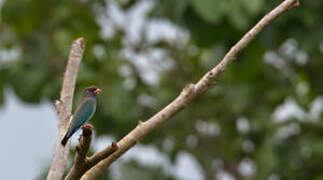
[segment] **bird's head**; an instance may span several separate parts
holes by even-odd
[[[95,86],[90,86],[86,88],[85,87],[83,94],[84,98],[85,96],[92,97],[96,97],[101,91],[100,89]]]

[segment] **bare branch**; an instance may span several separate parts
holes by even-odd
[[[64,76],[63,83],[60,96],[60,100],[55,102],[55,106],[58,114],[58,137],[54,154],[52,163],[48,173],[47,180],[61,180],[65,170],[70,144],[68,143],[64,148],[60,142],[64,135],[68,126],[71,115],[73,96],[74,94],[75,84],[79,67],[79,65],[81,62],[84,50],[85,50],[84,42],[83,38],[79,38],[72,43],[71,47],[68,61],[66,69]]]
[[[80,135],[79,143],[76,147],[76,154],[74,159],[74,163],[71,169],[67,175],[65,179],[66,180],[71,180],[80,179],[80,177],[90,168],[87,168],[86,161],[86,155],[90,146],[92,136],[92,132],[91,128],[87,127],[83,127],[83,132],[81,136]]]
[[[118,150],[118,145],[116,143],[112,142],[110,146],[107,147],[101,151],[98,152],[93,155],[87,159],[87,161],[89,168],[87,170],[91,168],[95,165],[100,161],[106,158],[116,151]]]
[[[213,87],[215,78],[222,72],[224,71],[228,64],[235,60],[240,51],[244,49],[255,37],[267,25],[278,16],[289,9],[299,5],[298,0],[286,0],[277,7],[262,18],[250,31],[246,33],[238,43],[234,45],[221,61],[218,65],[208,72],[198,81],[196,85],[192,84],[188,84],[183,90],[181,94],[172,102],[159,112],[155,115],[145,122],[141,123],[133,130],[122,139],[118,143],[119,150],[115,152],[109,156],[105,159],[101,161],[82,176],[81,180],[93,180],[98,178],[107,168],[113,162],[117,159],[124,153],[133,146],[143,137],[152,131],[156,129],[166,122],[170,118],[181,110],[193,100],[198,96],[204,93]]]
[[[83,132],[81,136],[80,135],[79,143],[76,148],[76,154],[74,159],[74,163],[71,169],[65,178],[65,180],[73,180],[80,179],[83,174],[88,170],[95,165],[101,160],[107,157],[117,150],[118,149],[117,144],[113,143],[102,151],[96,153],[92,156],[90,158],[86,157],[86,155],[89,149],[91,141],[92,136],[92,132],[91,128],[87,127],[83,127]]]
[[[252,40],[263,30],[263,28],[282,13],[290,9],[299,5],[299,1],[297,0],[286,0],[278,6],[273,10],[267,14],[251,29],[234,45],[217,66],[215,66],[212,70],[207,73],[200,79],[196,85],[196,88],[199,89],[199,93],[202,93],[207,90],[210,89],[210,85],[216,77],[219,74],[224,71],[228,64],[229,64],[234,60],[235,60],[237,56],[250,42]]]

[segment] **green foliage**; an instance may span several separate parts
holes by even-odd
[[[275,1],[255,0],[164,0],[154,1],[153,7],[148,12],[146,21],[166,20],[187,31],[189,36],[186,43],[177,43],[185,38],[178,36],[171,42],[163,39],[153,43],[147,41],[145,32],[139,32],[139,42],[126,45],[127,27],[114,26],[114,34],[108,38],[101,36],[101,27],[98,20],[108,1],[77,1],[7,0],[1,9],[0,50],[10,50],[17,46],[22,54],[10,61],[0,61],[0,104],[4,102],[3,89],[9,86],[21,100],[30,103],[37,103],[43,100],[52,101],[58,97],[71,41],[81,36],[85,38],[86,50],[77,81],[75,105],[83,88],[96,83],[104,91],[100,96],[98,108],[93,120],[98,135],[112,135],[119,139],[136,126],[139,120],[146,120],[174,99],[188,82],[195,82],[218,62],[234,43],[265,14],[279,3]],[[174,162],[179,151],[191,152],[201,166],[205,177],[214,179],[216,173],[224,169],[238,179],[267,179],[271,176],[278,176],[282,179],[322,179],[323,174],[320,170],[320,160],[323,154],[321,115],[314,121],[310,114],[312,102],[322,94],[323,90],[322,76],[323,60],[322,11],[323,1],[301,1],[301,6],[282,15],[265,29],[239,56],[237,60],[216,80],[216,86],[211,90],[188,106],[185,110],[174,117],[164,126],[144,139],[142,143],[155,145]],[[144,54],[153,49],[161,49],[166,55],[161,62],[154,62],[150,56],[149,64],[157,64],[156,72],[167,60],[173,65],[159,74],[160,80],[154,84],[147,83],[136,65],[136,61],[121,55],[129,45],[135,53]],[[149,168],[134,162],[122,164],[121,171],[126,173],[123,179],[170,179],[175,178],[164,174],[161,168]],[[293,99],[307,115],[299,119],[293,117],[281,123],[277,123],[273,114],[279,105],[283,104],[289,99]],[[254,174],[245,177],[239,170],[239,166],[244,158],[250,159],[256,167]],[[143,1],[111,1],[119,5],[121,11],[130,11]],[[280,136],[287,128],[295,128],[287,137]],[[239,123],[245,123],[247,118],[248,129],[244,131],[239,128]],[[214,164],[219,161],[223,164],[220,168]],[[119,73],[124,68],[129,69],[124,73]],[[167,148],[165,141],[173,145]],[[274,62],[267,63],[268,58]],[[105,23],[111,23],[109,18]]]
[[[200,1],[196,0],[192,0],[191,3],[195,11],[205,20],[211,23],[217,23],[223,16],[225,12],[227,7],[229,7],[228,5],[229,1],[224,1],[208,0]]]
[[[123,163],[119,166],[121,166],[121,172],[127,172],[122,174],[121,175],[122,179],[137,179],[148,180],[152,179],[161,180],[170,180],[174,179],[172,178],[167,175],[165,175],[160,167],[142,166],[137,163],[133,161],[131,161],[127,163]]]

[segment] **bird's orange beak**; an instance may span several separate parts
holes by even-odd
[[[94,90],[93,93],[98,94],[101,92],[101,89],[98,88]]]

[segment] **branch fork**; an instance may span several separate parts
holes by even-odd
[[[118,147],[116,143],[112,142],[110,146],[109,146],[103,150],[94,154],[90,157],[86,156],[88,152],[91,143],[92,135],[92,129],[89,127],[83,127],[82,130],[83,130],[82,134],[79,139],[79,143],[76,147],[76,156],[75,154],[74,162],[70,170],[65,178],[65,180],[73,180],[80,179],[83,174],[101,160],[108,157],[110,155],[114,152],[118,150]]]

